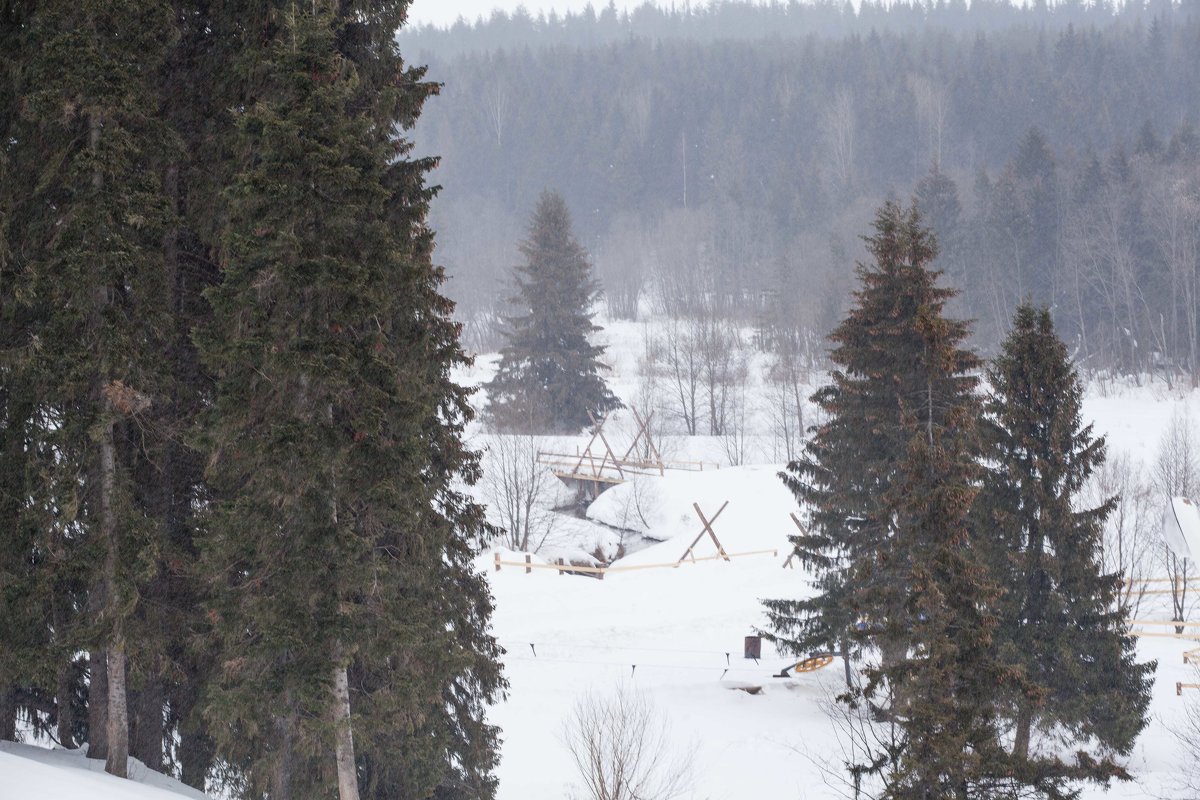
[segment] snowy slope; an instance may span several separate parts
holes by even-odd
[[[116,778],[103,772],[103,762],[85,758],[82,750],[51,750],[30,745],[0,742],[0,797],[4,800],[180,800],[184,798],[207,800],[207,796],[170,778],[151,771],[134,759],[130,760],[130,780]]]

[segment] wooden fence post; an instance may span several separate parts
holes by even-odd
[[[531,560],[531,554],[525,554],[526,574],[532,573]]]
[[[501,570],[501,554],[497,551],[494,553],[495,569],[497,572]]]

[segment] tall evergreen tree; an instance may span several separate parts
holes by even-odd
[[[768,601],[767,606],[776,639],[796,653],[835,649],[845,652],[857,622],[867,616],[887,616],[872,607],[881,587],[897,579],[895,571],[904,567],[888,554],[895,543],[893,513],[887,499],[897,480],[912,437],[912,423],[902,420],[902,410],[922,396],[962,398],[975,386],[968,372],[978,364],[974,356],[960,350],[951,350],[945,370],[927,375],[916,369],[928,346],[916,315],[935,313],[955,292],[935,286],[939,274],[928,267],[936,252],[931,236],[919,226],[915,213],[889,201],[875,219],[875,234],[865,240],[876,263],[857,266],[861,287],[855,294],[856,304],[831,336],[832,382],[818,390],[811,399],[824,413],[826,421],[812,429],[803,457],[791,464],[782,479],[810,514],[809,533],[792,538],[799,558],[814,571],[817,594],[803,601]],[[949,322],[951,342],[959,343],[967,333],[966,324]]]
[[[58,677],[42,677],[52,699],[57,693],[60,734],[71,733],[74,652],[90,649],[88,755],[106,759],[108,772],[125,775],[128,750],[127,693],[139,635],[136,616],[140,586],[153,573],[156,543],[150,516],[138,492],[138,466],[161,433],[148,414],[170,384],[161,343],[169,308],[163,292],[161,238],[172,214],[163,196],[159,167],[175,148],[175,138],[158,117],[155,75],[174,37],[171,10],[166,2],[31,3],[21,31],[20,132],[8,142],[20,151],[20,196],[8,229],[20,242],[23,255],[19,286],[32,312],[19,368],[24,391],[37,398],[36,412],[24,436],[42,479],[33,485],[26,516],[36,516],[38,567],[32,584],[46,602],[43,613],[53,636],[43,643],[58,659]],[[71,624],[85,612],[85,588],[87,628]]]
[[[988,473],[975,509],[976,547],[988,556],[993,577],[1007,589],[998,608],[997,651],[1001,663],[1026,677],[1026,692],[1008,698],[1014,730],[1013,756],[1021,760],[1035,761],[1034,731],[1068,735],[1073,742],[1094,742],[1100,753],[1079,752],[1073,764],[1063,763],[1052,750],[1041,755],[1040,772],[1106,783],[1113,775],[1127,777],[1111,756],[1128,753],[1146,723],[1154,663],[1136,663],[1134,639],[1129,634],[1127,612],[1116,601],[1121,575],[1102,572],[1103,525],[1119,500],[1113,497],[1093,509],[1079,505],[1079,493],[1105,456],[1105,443],[1081,422],[1082,387],[1047,310],[1025,303],[1017,309],[1012,330],[989,371],[991,387],[982,421]]]
[[[996,689],[1008,681],[992,657],[993,616],[988,608],[997,591],[967,541],[967,515],[977,488],[976,357],[962,348],[969,326],[944,316],[944,305],[955,293],[936,284],[940,274],[930,268],[937,247],[915,211],[889,201],[880,211],[867,245],[875,263],[860,266],[855,305],[832,336],[833,382],[813,396],[828,418],[816,428],[804,455],[783,478],[810,513],[811,534],[793,538],[798,557],[814,571],[817,593],[810,601],[767,601],[775,639],[794,651],[845,646],[850,641],[879,659],[866,665],[866,684],[843,697],[852,704],[865,703],[899,732],[892,745],[851,767],[856,775],[878,774],[885,798],[995,797],[1009,770],[1007,754],[1000,749]]]
[[[363,8],[338,3],[292,4],[281,2],[243,12],[238,28],[252,33],[234,64],[248,96],[237,121],[236,151],[242,160],[226,196],[221,285],[209,292],[214,318],[198,338],[203,358],[216,377],[215,400],[205,424],[214,501],[204,551],[205,571],[214,578],[211,611],[222,677],[210,690],[207,714],[222,757],[245,774],[244,794],[282,800],[331,796],[485,798],[493,795],[496,734],[482,719],[482,706],[502,688],[496,645],[488,633],[490,601],[484,580],[470,569],[475,542],[485,529],[482,514],[455,486],[478,477],[478,460],[460,441],[469,413],[466,392],[451,381],[449,370],[465,361],[431,255],[433,241],[424,221],[431,192],[423,183],[431,161],[407,159],[410,146],[396,131],[411,125],[434,87],[421,81],[422,71],[404,68],[392,38],[408,7],[405,0]]]
[[[516,269],[517,296],[510,301],[519,312],[507,320],[506,344],[502,349],[498,373],[488,385],[488,413],[502,429],[573,434],[589,424],[589,416],[620,406],[600,375],[605,366],[598,360],[604,349],[588,340],[601,329],[592,323],[590,308],[597,294],[586,253],[573,236],[569,212],[563,199],[557,193],[543,192],[531,220],[527,240],[519,247],[526,261]]]

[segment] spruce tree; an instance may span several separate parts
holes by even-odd
[[[1026,303],[1017,308],[1011,331],[988,372],[991,386],[982,427],[986,448],[987,476],[974,513],[976,548],[988,556],[993,577],[1007,589],[998,606],[997,653],[1004,666],[1025,676],[1026,691],[1008,698],[1008,714],[1014,729],[1013,754],[1017,760],[1036,764],[1038,772],[1071,780],[1107,781],[1113,776],[1128,777],[1111,756],[1128,754],[1146,723],[1154,663],[1136,663],[1134,639],[1129,635],[1127,613],[1116,601],[1121,574],[1104,574],[1101,560],[1105,521],[1115,508],[1117,497],[1091,508],[1079,504],[1079,493],[1105,457],[1105,443],[1081,422],[1082,388],[1063,343],[1056,334],[1049,311]],[[1052,749],[1041,755],[1031,740],[1035,731],[1068,736],[1073,742],[1093,742],[1100,752],[1078,750],[1073,763],[1064,763]]]
[[[1008,757],[998,746],[997,687],[1010,683],[993,660],[991,633],[996,623],[988,607],[997,591],[967,541],[967,515],[978,486],[975,377],[978,359],[962,347],[969,326],[944,316],[944,305],[955,293],[936,284],[940,274],[929,267],[937,252],[932,236],[921,225],[917,212],[889,201],[877,215],[874,234],[865,240],[875,263],[859,266],[860,288],[846,320],[832,333],[833,382],[813,396],[827,416],[814,430],[804,456],[790,467],[783,479],[810,513],[811,533],[793,538],[798,557],[814,572],[817,595],[805,601],[767,601],[775,640],[797,653],[853,645],[871,659],[864,670],[866,683],[842,697],[853,706],[866,703],[875,717],[888,720],[898,734],[891,747],[865,754],[851,769],[854,776],[879,775],[887,798],[973,797],[1004,781]]]
[[[861,285],[849,314],[829,337],[833,345],[831,383],[818,390],[811,399],[822,411],[826,421],[812,429],[802,456],[781,477],[810,515],[809,533],[792,538],[800,561],[813,571],[817,594],[802,601],[767,601],[775,638],[798,655],[821,650],[846,650],[857,622],[869,613],[881,586],[896,580],[895,571],[904,567],[888,554],[894,543],[892,513],[887,497],[897,479],[911,439],[912,425],[902,420],[902,408],[932,391],[936,397],[962,397],[976,385],[969,373],[978,363],[972,354],[952,349],[945,370],[928,376],[915,369],[927,348],[917,315],[939,310],[955,292],[935,286],[939,274],[928,267],[936,253],[932,239],[919,225],[915,213],[889,201],[876,216],[875,234],[865,240],[876,263],[857,266]],[[964,323],[947,322],[951,342],[960,343],[968,332]]]
[[[19,244],[23,256],[17,282],[28,316],[18,357],[21,395],[37,399],[22,435],[40,479],[32,485],[24,516],[35,527],[30,596],[42,599],[48,637],[40,645],[51,672],[41,676],[40,689],[58,700],[60,735],[74,732],[75,652],[90,650],[88,756],[106,758],[108,772],[124,776],[128,749],[127,694],[137,659],[139,588],[154,572],[156,544],[151,518],[139,492],[137,469],[160,434],[149,413],[170,384],[160,336],[170,309],[163,293],[161,239],[171,215],[157,169],[175,148],[175,139],[158,118],[154,77],[173,38],[172,13],[167,2],[121,2],[37,3],[22,9],[17,134],[6,139],[16,154],[18,197],[10,212],[8,232]]]
[[[590,423],[589,416],[621,406],[600,375],[605,366],[598,361],[605,348],[591,344],[590,338],[602,329],[593,324],[589,310],[598,292],[586,253],[573,236],[569,212],[563,199],[556,193],[544,191],[531,218],[527,240],[519,247],[525,259],[514,276],[518,294],[510,300],[518,313],[507,319],[506,340],[496,376],[487,384],[488,412],[500,429],[547,433],[575,433]]]
[[[396,131],[410,126],[435,87],[421,80],[422,70],[404,69],[392,38],[409,4],[401,0],[353,10],[338,3],[275,4],[245,11],[235,27],[264,34],[248,39],[233,63],[234,79],[248,90],[238,115],[235,148],[241,161],[225,195],[221,285],[209,292],[214,317],[198,338],[203,360],[216,377],[215,398],[204,424],[213,502],[202,556],[214,596],[209,606],[220,679],[209,690],[206,714],[222,758],[243,774],[243,794],[282,800],[332,796],[486,798],[494,794],[496,731],[482,721],[482,707],[502,688],[497,647],[487,631],[491,598],[470,562],[485,527],[481,510],[456,488],[478,477],[478,460],[460,441],[469,412],[467,393],[450,380],[449,370],[465,361],[432,258],[432,238],[424,220],[432,192],[423,183],[431,161],[406,158],[411,145]]]

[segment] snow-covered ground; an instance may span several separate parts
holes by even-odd
[[[742,658],[744,637],[766,623],[759,599],[802,596],[809,591],[803,570],[783,568],[795,502],[776,476],[782,464],[670,472],[664,477],[644,477],[609,490],[587,509],[587,518],[600,526],[574,528],[582,539],[574,551],[590,551],[593,540],[616,528],[632,528],[645,535],[642,547],[613,566],[674,564],[702,529],[693,502],[709,517],[729,502],[713,528],[728,553],[778,549],[778,553],[688,563],[679,567],[608,573],[603,580],[511,566],[494,572],[490,550],[478,563],[489,572],[496,600],[495,633],[507,651],[504,662],[511,687],[508,698],[490,713],[504,735],[500,776],[500,800],[570,797],[582,787],[563,737],[577,703],[589,693],[612,696],[623,686],[642,692],[669,723],[674,755],[691,754],[691,789],[683,797],[719,800],[766,797],[800,800],[846,796],[838,731],[824,710],[841,685],[840,664],[789,679],[770,677],[788,662],[765,644],[761,663]],[[1083,798],[1183,798],[1177,783],[1182,756],[1172,730],[1180,725],[1184,699],[1176,696],[1175,683],[1198,681],[1193,667],[1183,665],[1182,653],[1198,644],[1148,637],[1139,642],[1139,658],[1158,660],[1151,722],[1128,762],[1137,782],[1085,790]],[[1200,395],[1156,383],[1145,386],[1107,386],[1089,390],[1084,413],[1108,440],[1110,454],[1126,453],[1148,471],[1173,414],[1185,410],[1200,421]],[[605,324],[612,386],[626,404],[639,398],[643,325]],[[771,452],[764,414],[763,356],[752,359],[749,426],[762,454]],[[671,437],[668,445],[673,459],[722,461],[721,443],[709,437]],[[635,431],[628,413],[616,413],[609,431],[614,450],[624,449]],[[495,357],[484,357],[463,380],[482,384],[494,368]],[[1138,614],[1156,620],[1170,617],[1166,598]],[[705,535],[696,546],[696,556],[714,555],[716,545]],[[562,540],[542,554],[550,561],[573,548]],[[555,441],[556,448],[586,446],[587,438]],[[736,690],[749,684],[764,687],[758,696]],[[506,561],[523,557],[504,551]]]
[[[688,799],[731,800],[764,797],[804,800],[845,796],[838,731],[824,710],[841,685],[840,665],[786,679],[771,677],[789,662],[765,645],[761,661],[743,659],[743,638],[765,622],[760,599],[802,596],[809,591],[803,570],[784,567],[794,501],[777,477],[781,464],[729,466],[718,438],[671,435],[661,443],[671,459],[709,462],[704,471],[669,471],[664,477],[643,477],[608,491],[589,507],[585,518],[559,514],[553,535],[534,563],[587,560],[597,549],[610,556],[624,543],[629,554],[614,565],[643,568],[606,574],[603,580],[511,565],[494,572],[494,553],[515,562],[524,556],[498,547],[479,556],[478,567],[488,572],[496,601],[494,631],[504,648],[510,693],[489,715],[503,731],[499,800],[548,800],[583,794],[563,736],[576,704],[586,695],[613,696],[621,686],[643,693],[668,725],[671,756],[690,758]],[[204,797],[134,763],[134,783],[110,778],[77,753],[0,743],[0,800],[169,800]],[[1151,723],[1128,762],[1138,782],[1084,792],[1083,798],[1187,798],[1176,785],[1182,758],[1171,728],[1178,727],[1186,698],[1176,697],[1175,683],[1199,680],[1180,655],[1194,645],[1170,639],[1141,639],[1139,657],[1158,661]],[[1101,387],[1089,391],[1085,414],[1109,440],[1110,454],[1126,453],[1148,471],[1172,415],[1185,409],[1200,421],[1200,394],[1166,389],[1161,382],[1145,386]],[[638,359],[644,351],[644,326],[617,322],[605,327],[614,389],[627,404],[645,395]],[[751,358],[747,423],[758,460],[768,460],[773,449],[765,417],[764,356]],[[707,535],[694,546],[698,561],[673,568],[650,565],[676,563],[702,530],[693,503],[710,519],[728,502],[712,527],[731,560],[703,560],[717,552]],[[617,412],[608,431],[614,448],[624,449],[636,431],[629,412]],[[495,356],[482,358],[459,378],[480,385],[494,370]],[[587,437],[538,440],[541,447],[567,453],[586,446]],[[1139,613],[1142,618],[1167,619],[1166,599]],[[546,507],[567,503],[571,494],[556,490],[547,494]],[[486,447],[495,440],[475,427],[475,446]],[[763,686],[757,696],[738,689]]]
[[[104,762],[85,758],[83,750],[52,750],[32,745],[0,741],[0,797],[4,800],[180,800],[184,798],[207,800],[205,795],[170,778],[152,771],[133,758],[129,763],[129,780],[117,778],[104,773]]]

